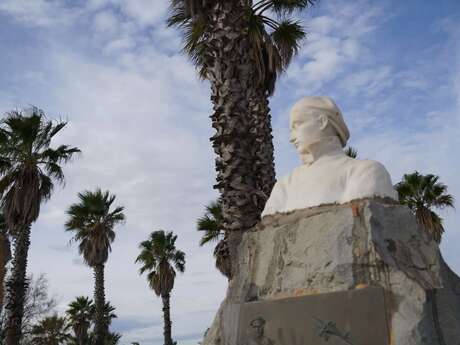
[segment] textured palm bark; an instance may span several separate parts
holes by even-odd
[[[6,336],[5,345],[17,345],[20,343],[22,326],[22,321],[24,312],[25,294],[27,289],[28,283],[26,279],[27,262],[28,258],[28,252],[30,244],[30,237],[31,229],[30,224],[17,233],[16,237],[12,271],[11,277],[7,283],[8,300],[6,304],[7,315],[8,315],[6,327]]]
[[[88,334],[89,322],[88,325],[84,324],[79,324],[72,328],[78,340],[78,345],[87,345],[88,341]]]
[[[7,272],[6,266],[11,259],[11,255],[10,242],[7,233],[0,233],[0,314],[2,310],[5,297],[4,290],[4,281],[6,274],[6,270]]]
[[[225,276],[230,280],[232,276],[232,271],[229,246],[227,233],[224,238],[217,244],[214,251],[214,255],[216,259],[216,268]]]
[[[107,332],[107,325],[105,324],[104,311],[105,301],[104,278],[104,264],[99,264],[94,267],[95,289],[94,293],[95,307],[95,345],[105,345],[105,339]]]
[[[256,179],[256,187],[262,194],[259,199],[259,212],[262,212],[269,197],[276,181],[276,177],[274,159],[274,150],[272,130],[271,119],[269,104],[266,92],[259,88],[254,92],[255,97],[250,100],[250,104],[252,119],[252,134],[255,144],[254,172]]]
[[[171,330],[171,326],[172,324],[170,316],[170,295],[171,294],[167,293],[161,296],[163,304],[164,329],[164,344],[167,345],[173,345]]]
[[[222,198],[224,225],[226,231],[245,231],[255,225],[259,218],[260,198],[254,174],[254,157],[255,151],[254,142],[250,132],[251,124],[250,110],[248,101],[251,97],[254,74],[248,52],[250,46],[246,29],[244,11],[246,0],[235,0],[231,1],[214,2],[210,11],[210,33],[207,42],[207,57],[206,76],[211,84],[211,99],[213,104],[212,125],[216,132],[211,139],[216,156],[217,181],[215,188],[220,191]]]

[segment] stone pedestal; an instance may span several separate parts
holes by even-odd
[[[460,310],[451,307],[460,305],[458,294],[460,287],[456,275],[450,272],[440,257],[437,244],[430,240],[418,226],[413,216],[407,208],[390,201],[371,199],[340,205],[323,206],[268,217],[252,231],[244,234],[238,249],[238,272],[229,284],[227,296],[204,340],[203,345],[283,344],[279,334],[291,334],[292,339],[310,339],[307,345],[322,344],[339,344],[368,345],[374,344],[413,345],[460,345]],[[323,319],[311,315],[304,327],[286,325],[286,314],[310,315],[307,311],[320,302],[324,307]],[[320,336],[321,322],[333,324],[338,327],[339,336],[329,335],[329,342]],[[374,343],[369,343],[366,336],[361,334],[367,328],[373,327],[388,334],[385,339],[381,336]],[[369,317],[368,308],[374,304],[381,290],[382,308],[375,308],[376,317]],[[353,303],[343,304],[334,315],[334,304],[343,299],[356,301],[358,307],[354,308]],[[318,332],[318,340],[312,342],[313,328]],[[250,338],[251,327],[260,337]],[[348,340],[339,337],[346,338],[348,331],[352,334]],[[260,336],[262,322],[264,335]],[[289,341],[285,345],[297,345]],[[364,311],[356,313],[356,308]]]

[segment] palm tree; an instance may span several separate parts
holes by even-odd
[[[7,269],[6,265],[7,265],[11,258],[10,235],[2,212],[0,212],[0,314],[3,308],[4,296],[4,280],[6,275]]]
[[[305,37],[305,32],[299,22],[289,18],[289,14],[306,8],[313,4],[315,0],[262,0],[254,2],[247,0],[228,1],[224,0],[211,1],[201,0],[171,0],[171,14],[167,24],[182,28],[184,39],[184,50],[198,68],[201,77],[210,81],[214,112],[211,117],[216,133],[211,139],[216,154],[217,188],[222,196],[224,224],[226,230],[247,230],[257,222],[275,182],[275,177],[271,122],[267,97],[273,94],[278,75],[285,70],[298,50],[300,41]]]
[[[62,317],[58,317],[56,314],[52,316],[47,317],[42,320],[36,325],[32,328],[32,343],[35,345],[63,345],[70,341],[72,337],[68,332],[69,327],[66,323],[66,319]]]
[[[70,325],[73,329],[78,345],[83,345],[87,344],[88,338],[88,333],[91,323],[92,318],[92,314],[94,307],[93,301],[84,296],[80,296],[70,303],[66,312]]]
[[[8,114],[0,123],[0,185],[1,205],[8,228],[13,235],[15,247],[11,277],[7,283],[8,300],[5,307],[8,311],[6,345],[17,345],[21,337],[21,327],[24,309],[25,292],[27,288],[26,277],[26,271],[30,241],[31,225],[39,216],[41,204],[50,198],[54,187],[53,180],[59,183],[64,183],[64,176],[61,165],[68,162],[80,149],[63,145],[54,148],[50,147],[52,139],[66,126],[66,122],[54,122],[46,119],[43,111],[34,108],[31,115],[26,115],[21,112],[15,111]]]
[[[356,159],[358,155],[358,151],[354,148],[350,146],[345,149],[345,154],[351,158],[352,158]]]
[[[205,214],[197,220],[197,230],[204,232],[199,244],[202,246],[211,242],[218,242],[214,250],[214,256],[216,260],[216,268],[224,275],[228,278],[231,278],[231,265],[228,244],[228,239],[224,230],[223,225],[222,209],[221,198],[207,205]]]
[[[447,207],[454,208],[454,197],[447,193],[447,186],[439,181],[439,177],[431,174],[423,175],[416,171],[413,173],[404,175],[402,181],[395,186],[399,196],[399,200],[401,204],[406,205],[414,212],[417,220],[434,240],[440,243],[444,229],[441,217],[433,211],[433,208],[440,209]]]
[[[116,207],[111,211],[111,206],[115,200],[115,196],[97,189],[95,192],[87,191],[78,194],[80,202],[70,206],[67,212],[69,218],[65,225],[67,230],[74,232],[74,236],[72,240],[79,243],[79,252],[83,257],[86,264],[94,269],[95,287],[94,293],[95,309],[95,345],[104,345],[104,339],[107,332],[106,323],[104,317],[105,296],[104,281],[104,266],[107,261],[109,253],[111,250],[111,244],[115,238],[114,226],[124,221],[123,207]]]
[[[122,336],[121,334],[112,332],[109,332],[106,338],[106,345],[117,345],[119,342]]]
[[[175,244],[177,236],[170,232],[165,233],[162,229],[158,231],[152,232],[148,240],[142,242],[139,246],[141,252],[137,258],[136,263],[141,263],[140,274],[147,272],[147,279],[150,286],[154,291],[156,295],[162,298],[164,318],[164,339],[165,345],[173,345],[171,333],[170,304],[170,294],[174,286],[176,271],[184,272],[185,268],[185,254],[176,248]]]
[[[108,329],[112,322],[112,320],[118,317],[115,313],[116,308],[114,306],[113,307],[109,301],[107,301],[104,306],[103,314],[104,316],[104,324],[105,324],[107,329]],[[94,316],[96,315],[94,310]]]

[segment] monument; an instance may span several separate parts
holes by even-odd
[[[305,97],[294,105],[290,117],[290,136],[303,164],[277,182],[263,212],[261,222],[251,231],[244,234],[235,259],[236,273],[230,282],[227,295],[203,341],[203,345],[243,345],[247,344],[294,345],[346,344],[355,345],[460,345],[460,280],[441,259],[437,244],[420,228],[410,210],[397,202],[390,176],[384,166],[374,161],[353,159],[344,154],[343,149],[350,135],[340,110],[329,97]]]
[[[367,197],[398,198],[391,182],[390,175],[380,163],[369,160],[357,160],[349,157],[343,152],[350,135],[340,110],[331,99],[324,97],[305,97],[295,104],[290,114],[290,141],[294,144],[303,164],[295,169],[288,175],[280,179],[275,185],[261,217],[272,214],[285,212],[328,204],[342,204],[350,201]]]

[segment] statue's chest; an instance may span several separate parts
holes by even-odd
[[[339,202],[343,197],[347,183],[347,172],[342,164],[319,164],[311,167],[303,166],[295,169],[287,181],[286,190],[287,199],[286,204],[286,209],[293,209],[309,207],[325,204]]]

